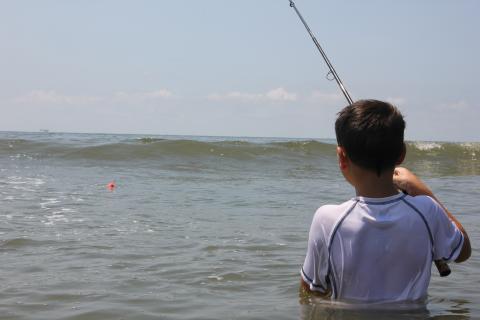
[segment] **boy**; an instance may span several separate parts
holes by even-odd
[[[399,111],[389,103],[373,100],[361,100],[345,108],[339,113],[335,126],[338,145],[337,150],[339,167],[345,178],[356,189],[356,197],[342,204],[321,206],[315,214],[310,231],[306,258],[301,272],[302,284],[306,290],[328,295],[335,299],[363,302],[396,302],[417,301],[426,298],[430,278],[432,260],[438,260],[462,262],[469,258],[471,250],[468,236],[460,223],[441,205],[427,186],[406,168],[394,168],[403,162],[406,151],[404,141],[405,122]]]

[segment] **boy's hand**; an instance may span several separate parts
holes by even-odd
[[[411,196],[425,195],[433,197],[433,193],[423,181],[410,171],[408,169],[401,167],[397,167],[394,171],[393,181],[395,186],[399,189],[404,191]]]

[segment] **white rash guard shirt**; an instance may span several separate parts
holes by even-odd
[[[448,262],[456,259],[461,251],[464,239],[462,233],[450,219],[440,205],[428,196],[411,197],[407,195],[400,194],[387,198],[373,198],[357,197],[339,205],[328,205],[320,207],[314,216],[309,235],[307,254],[301,273],[303,279],[313,291],[325,292],[330,289],[333,299],[362,302],[400,302],[417,301],[426,298],[431,274],[432,261],[442,259]]]

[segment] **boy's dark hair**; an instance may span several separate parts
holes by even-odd
[[[360,100],[348,106],[338,113],[338,117],[335,124],[335,128],[338,145],[344,148],[349,159],[359,166],[374,171],[379,175],[385,170],[394,168],[404,149],[404,138],[405,122],[402,115],[396,107],[389,103],[376,100]]]

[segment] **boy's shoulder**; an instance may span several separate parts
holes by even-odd
[[[406,196],[405,201],[409,204],[411,208],[419,213],[426,221],[430,226],[436,227],[438,223],[449,221],[447,214],[440,204],[433,198],[425,195],[412,197],[410,196]]]
[[[329,225],[333,226],[337,220],[341,218],[343,214],[351,208],[355,204],[356,200],[354,198],[344,202],[340,204],[329,204],[319,207],[315,213],[313,221],[315,224]]]
[[[340,204],[329,204],[323,205],[317,209],[316,213],[314,214],[319,215],[328,215],[333,213],[337,213],[338,211],[342,211],[349,208],[351,206],[356,202],[356,198],[352,198]]]
[[[414,196],[405,195],[405,200],[420,207],[426,208],[430,208],[435,206],[439,206],[439,204],[431,197],[427,195],[420,195],[413,197]]]

